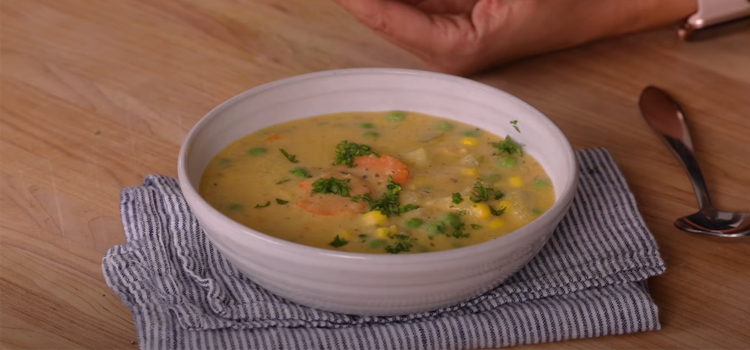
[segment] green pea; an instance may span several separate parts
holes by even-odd
[[[454,125],[450,123],[446,122],[440,122],[436,124],[436,128],[439,130],[444,131],[450,131],[454,129]]]
[[[461,224],[461,222],[460,218],[456,215],[452,213],[447,213],[442,217],[442,221],[454,228],[458,228]]]
[[[254,156],[261,156],[267,153],[267,149],[266,148],[258,147],[259,148],[255,148],[251,149],[248,151],[249,155]]]
[[[423,223],[423,220],[419,218],[410,218],[404,222],[405,226],[409,227],[410,228],[416,228],[420,227]]]
[[[498,165],[502,167],[508,168],[512,168],[516,167],[517,163],[517,159],[513,157],[503,157],[498,161]]]
[[[443,222],[439,221],[435,221],[428,224],[427,223],[426,229],[430,238],[434,237],[436,235],[444,234],[445,232],[445,225]]]
[[[541,179],[536,179],[534,180],[533,181],[533,185],[538,189],[544,188],[545,187],[549,184],[547,180]]]
[[[364,133],[363,134],[364,137],[375,138],[379,137],[381,135],[377,132],[373,131],[368,131]]]
[[[372,123],[363,123],[359,125],[361,126],[359,127],[361,127],[365,129],[369,129],[374,128],[374,124]]]
[[[312,178],[312,176],[305,168],[297,167],[290,171],[290,173],[297,177],[310,178]]]
[[[383,239],[372,239],[367,243],[367,247],[371,249],[377,249],[382,247],[386,245],[386,241]]]
[[[501,175],[494,173],[483,177],[483,180],[487,182],[495,182],[501,179]]]
[[[405,112],[401,111],[391,111],[387,116],[387,120],[393,122],[399,122],[405,120],[406,114]]]
[[[226,158],[222,158],[218,160],[220,167],[228,167],[232,165],[232,161],[230,159]]]
[[[480,133],[479,130],[468,130],[464,132],[463,131],[463,135],[467,137],[479,137]]]

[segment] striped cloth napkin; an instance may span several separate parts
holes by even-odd
[[[141,349],[463,349],[490,348],[656,330],[660,328],[657,309],[648,292],[646,278],[663,273],[665,268],[656,244],[638,212],[635,201],[614,161],[606,149],[589,149],[578,152],[581,174],[579,190],[570,210],[547,245],[528,265],[497,288],[461,304],[430,312],[392,317],[364,317],[333,313],[305,307],[273,295],[242,275],[209,243],[183,198],[176,179],[158,175],[146,177],[143,186],[123,189],[121,199],[121,211],[127,243],[111,248],[103,259],[103,271],[108,284],[132,311]]]

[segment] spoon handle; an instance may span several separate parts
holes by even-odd
[[[639,105],[644,118],[653,130],[660,136],[686,169],[695,191],[701,211],[706,212],[716,211],[710,198],[704,178],[694,154],[691,138],[685,120],[684,114],[677,102],[666,92],[653,86],[647,86],[640,95]]]

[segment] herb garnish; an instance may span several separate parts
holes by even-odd
[[[518,126],[517,127],[518,120],[514,120],[510,121],[510,124],[514,127],[516,131],[520,133],[520,130]]]
[[[460,193],[457,192],[452,194],[452,203],[457,204],[461,204],[459,203],[463,202],[463,199]]]
[[[268,201],[263,205],[258,204],[253,208],[264,208],[270,206],[271,202],[269,201]]]
[[[279,205],[283,205],[288,203],[288,201],[282,200],[278,198],[275,199],[275,200]]]
[[[348,241],[339,237],[340,236],[336,235],[332,242],[329,243],[330,246],[337,248],[345,245],[348,244]]]
[[[492,142],[491,145],[498,149],[499,154],[505,153],[512,154],[517,153],[522,156],[523,156],[522,146],[515,142],[510,136],[506,136],[504,140],[500,142]]]
[[[504,197],[504,193],[499,190],[493,189],[494,197],[495,200],[498,200]]]
[[[448,225],[453,228],[453,232],[447,236],[458,238],[465,238],[469,237],[469,234],[464,232],[465,223],[461,222],[460,217],[452,213],[448,213],[443,216],[442,221]]]
[[[293,163],[297,163],[300,161],[296,159],[296,155],[291,155],[288,153],[283,149],[279,149],[282,154],[291,162]]]
[[[279,181],[275,184],[279,185],[289,181],[291,179],[284,179]]]
[[[358,238],[359,237],[361,241],[361,242],[365,242],[367,240],[368,236],[367,234],[359,234]]]
[[[340,179],[331,177],[327,179],[323,178],[319,179],[313,182],[313,188],[312,193],[333,194],[339,195],[345,197],[350,197],[349,193],[351,189],[348,183],[351,179]]]
[[[471,224],[471,227],[474,229],[481,229],[482,227],[481,225],[473,224]]]
[[[289,172],[297,177],[312,178],[312,176],[305,168],[297,167],[299,168],[294,168],[294,169]]]
[[[392,254],[396,254],[400,252],[406,252],[410,251],[414,244],[416,239],[408,235],[401,233],[397,234],[391,235],[391,239],[395,240],[395,242],[385,247],[385,252]]]
[[[490,189],[484,186],[481,181],[477,181],[471,191],[470,200],[475,203],[483,202],[489,200],[489,191]]]
[[[391,175],[388,178],[388,185],[386,186],[386,190],[381,199],[375,200],[372,199],[369,193],[366,193],[362,199],[370,205],[370,210],[379,210],[384,215],[389,217],[392,215],[399,215],[406,212],[417,209],[420,207],[411,203],[404,206],[400,206],[399,194],[402,190],[402,187],[394,182]]]
[[[503,214],[505,212],[506,208],[504,207],[501,208],[496,210],[491,207],[490,208],[491,214],[494,216],[499,216]]]
[[[372,154],[378,157],[380,156],[378,153],[374,152],[370,146],[353,143],[344,140],[336,146],[336,155],[334,160],[333,165],[345,164],[350,168],[355,166],[354,162],[354,158],[358,157]]]
[[[481,181],[477,181],[471,191],[470,200],[475,203],[478,203],[487,201],[491,198],[497,200],[503,197],[504,195],[501,191],[490,188],[483,185]]]
[[[356,203],[357,202],[361,199],[362,196],[360,195],[354,195],[356,196],[351,196],[351,201]]]

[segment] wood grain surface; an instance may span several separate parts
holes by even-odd
[[[211,0],[3,0],[0,4],[1,133],[0,150],[0,218],[2,233],[0,252],[0,348],[12,349],[134,349],[138,347],[130,313],[104,283],[100,261],[108,248],[125,242],[118,209],[120,188],[139,185],[148,173],[176,176],[177,149],[191,127],[210,109],[235,94],[273,80],[320,70],[354,67],[388,67],[423,68],[420,62],[362,27],[342,10],[327,0]],[[519,346],[528,349],[587,349],[656,348],[725,349],[750,348],[750,242],[714,242],[679,231],[671,225],[675,218],[696,211],[696,202],[689,181],[673,156],[647,127],[636,106],[640,89],[652,83],[672,92],[685,106],[698,155],[717,206],[730,210],[750,210],[750,29],[707,41],[688,43],[678,41],[670,28],[605,41],[514,63],[472,78],[512,93],[534,105],[557,123],[577,148],[604,147],[610,149],[632,188],[647,224],[657,239],[668,267],[666,274],[651,280],[651,291],[661,311],[662,331],[568,341],[561,343]]]

